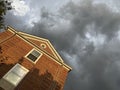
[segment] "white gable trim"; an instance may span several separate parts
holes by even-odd
[[[14,33],[14,35],[15,35],[22,39],[23,40],[27,43],[34,47],[35,49],[43,53],[49,57],[54,61],[61,65],[69,71],[73,70],[72,69],[72,68],[63,62],[60,62],[62,61],[56,58],[52,55],[39,47],[30,41],[25,38],[20,34],[18,33],[20,32],[18,32],[14,29],[13,28],[8,26],[8,29],[6,29]],[[45,39],[45,40],[49,41],[46,39]],[[35,35],[34,37],[36,37]],[[37,38],[39,38],[38,36]],[[31,36],[32,36],[32,35],[31,34]]]
[[[19,32],[19,34],[26,38],[27,40],[27,38],[39,41],[41,41],[47,44],[50,49],[56,58],[60,60],[62,62],[64,61],[62,59],[53,46],[50,42],[49,40],[41,38],[31,35],[25,33]]]

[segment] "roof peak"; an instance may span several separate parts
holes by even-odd
[[[72,68],[68,66],[68,65],[63,62],[63,60],[57,52],[53,46],[48,39],[46,39],[39,37],[29,34],[22,32],[20,32],[10,26],[8,26],[7,29],[8,30],[12,32],[13,33],[17,34],[18,35],[27,41],[32,44],[37,48],[41,50],[45,53],[49,55],[49,56],[53,58],[60,63],[63,64],[63,65],[71,70]],[[47,43],[50,49],[51,49],[54,54],[55,55],[51,55],[51,53],[47,52],[45,52],[47,51],[41,48],[37,45],[29,40],[29,39],[33,39],[38,41],[42,41],[46,43],[46,45]]]

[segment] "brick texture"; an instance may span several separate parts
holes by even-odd
[[[30,44],[26,42],[22,39],[20,38],[16,35],[13,36],[8,39],[9,38],[5,39],[5,38],[11,35],[14,35],[9,31],[5,31],[5,32],[0,34],[0,42],[1,40],[0,47],[0,78],[1,80],[3,76],[17,63],[21,64],[23,66],[29,70],[29,72],[17,86],[15,89],[16,90],[63,90],[63,87],[68,73],[68,69],[64,68],[64,67],[53,60],[47,55],[43,53],[43,54],[39,60],[35,64],[30,61],[26,58],[25,57],[26,54],[30,52],[29,51],[33,49],[34,47],[30,45]],[[49,48],[48,51],[50,52]],[[4,42],[2,41],[5,40]]]

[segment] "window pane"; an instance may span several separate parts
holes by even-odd
[[[26,73],[26,71],[25,70],[20,67],[22,66],[17,65],[13,70],[14,73],[21,77],[23,77]]]
[[[9,82],[16,86],[24,77],[28,72],[28,70],[19,64],[16,64],[3,78],[7,80]]]
[[[10,82],[15,85],[19,82],[21,78],[14,73],[12,72],[10,72],[6,77],[6,79]]]
[[[34,52],[33,50],[31,54],[35,56],[35,57],[39,57],[40,55],[40,53],[34,50]]]
[[[34,56],[35,55],[29,54],[27,57],[33,61],[34,61],[38,58]]]
[[[29,54],[28,53],[26,57],[33,61],[34,63],[37,59],[38,61],[39,56],[40,58],[41,53],[36,50],[32,49]]]

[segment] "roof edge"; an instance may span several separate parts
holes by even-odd
[[[23,37],[19,34],[24,32],[20,32],[13,28],[14,27],[8,26],[7,27],[6,31],[7,30],[12,31],[10,32],[20,35],[23,39]],[[72,68],[63,62],[61,62],[55,58],[53,58],[51,55],[50,57],[54,59],[59,63],[67,69],[68,69],[69,73],[72,69]],[[39,37],[28,34],[25,35],[28,35],[39,38]],[[36,46],[35,47],[37,48],[41,50],[41,49]],[[43,39],[48,41],[50,40],[47,39]],[[24,39],[25,39],[25,38],[24,37]],[[42,49],[42,51],[43,51],[43,50]]]

